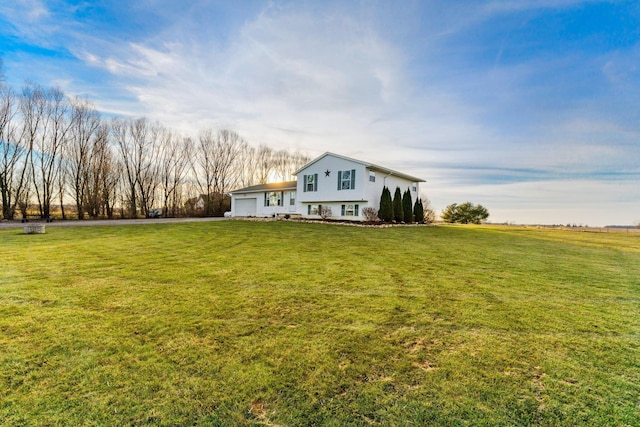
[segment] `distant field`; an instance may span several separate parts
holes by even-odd
[[[23,235],[19,229],[0,231],[0,424],[9,426],[236,425],[302,426],[310,425],[559,426],[640,426],[640,234],[596,233],[485,226],[453,227],[446,226],[379,229],[304,223],[227,221],[206,223],[129,226],[48,228],[46,235]]]

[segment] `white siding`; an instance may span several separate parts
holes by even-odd
[[[383,172],[367,167],[362,163],[330,155],[326,155],[298,172],[298,184],[297,188],[299,204],[303,205],[301,211],[302,215],[308,216],[308,205],[320,205],[332,207],[332,218],[362,220],[362,209],[366,207],[373,207],[377,212],[383,187],[387,186],[393,195],[397,186],[404,193],[408,187],[412,192],[412,201],[416,199],[418,192],[413,190],[415,182],[388,172]],[[343,190],[339,188],[339,178],[341,171],[355,171],[355,189]],[[342,204],[359,204],[359,215],[355,217],[341,217]],[[317,191],[305,191],[305,176],[317,174]],[[375,182],[370,181],[370,171],[375,172]],[[319,215],[311,215],[311,217],[319,217]],[[326,171],[330,171],[327,177]]]
[[[393,199],[396,187],[400,188],[402,195],[409,188],[411,191],[412,200],[414,203],[419,193],[419,183],[402,178],[394,175],[390,175],[379,171],[375,171],[376,175],[376,179],[375,183],[367,181],[366,196],[369,201],[371,206],[378,210],[383,187],[386,185],[389,189]],[[416,184],[418,191],[413,191],[413,185]],[[367,170],[367,180],[370,173]]]
[[[363,201],[364,197],[365,169],[364,165],[347,160],[331,156],[326,156],[298,173],[298,191],[297,196],[301,203],[312,203],[336,201]],[[355,170],[355,189],[343,190],[338,190],[338,172]],[[317,191],[305,191],[305,186],[304,177],[307,175],[315,175],[316,173],[318,177]],[[330,171],[329,176],[326,175],[326,171]]]
[[[265,206],[265,194],[271,191],[266,191],[246,193],[236,193],[232,194],[232,217],[239,217],[253,216],[264,217],[268,217],[281,214],[295,213],[300,212],[301,208],[298,202],[293,206],[290,205],[290,199],[292,190],[272,190],[274,191],[283,191],[282,206]],[[249,203],[253,203],[254,209],[252,210],[247,208]]]

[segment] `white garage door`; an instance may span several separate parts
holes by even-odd
[[[235,204],[234,211],[235,216],[256,216],[257,198],[249,198],[247,199],[239,199],[235,200]]]

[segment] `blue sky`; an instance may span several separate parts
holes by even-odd
[[[5,64],[5,80],[18,89],[26,79],[61,87],[67,94],[89,97],[104,114],[143,116],[158,120],[188,135],[206,127],[235,129],[251,143],[301,150],[313,156],[330,151],[395,168],[428,180],[422,189],[438,212],[450,203],[469,201],[487,206],[493,222],[586,224],[590,225],[631,224],[640,219],[640,1],[521,0],[469,1],[424,0],[420,1],[176,1],[172,0],[120,1],[18,1],[0,3],[0,52]]]

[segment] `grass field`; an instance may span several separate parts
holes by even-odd
[[[640,425],[640,236],[499,227],[413,227],[378,229],[302,223],[226,221],[194,224],[61,228],[48,228],[46,235],[23,235],[20,230],[0,230],[0,424],[9,426],[234,425],[302,426],[309,425],[568,426]]]

